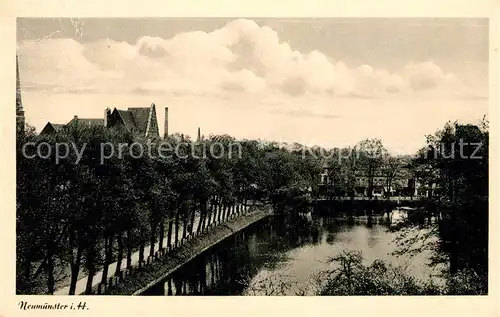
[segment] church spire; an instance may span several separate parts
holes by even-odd
[[[200,142],[201,140],[201,132],[200,127],[198,127],[197,140],[197,142]]]
[[[24,111],[22,101],[21,92],[20,81],[19,72],[18,57],[16,53],[16,126],[19,131],[23,131],[24,129],[25,118],[24,117]]]

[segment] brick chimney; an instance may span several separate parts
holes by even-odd
[[[164,126],[164,138],[165,140],[168,136],[168,107],[165,107],[165,111]]]
[[[109,117],[111,114],[111,110],[109,107],[105,109],[104,114],[104,127],[108,127],[109,122],[108,124]]]

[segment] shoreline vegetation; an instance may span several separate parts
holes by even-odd
[[[392,230],[400,232],[398,252],[408,254],[421,252],[426,247],[436,252],[435,263],[449,263],[448,275],[455,286],[437,291],[426,286],[416,287],[415,292],[481,294],[487,293],[488,260],[488,123],[485,119],[479,126],[449,123],[441,130],[427,137],[427,143],[416,157],[389,156],[380,139],[366,139],[355,146],[357,155],[341,163],[336,156],[323,156],[324,152],[340,153],[339,149],[304,148],[301,144],[287,145],[257,140],[237,140],[227,135],[213,135],[196,143],[180,133],[167,138],[173,148],[186,146],[185,153],[197,148],[194,143],[218,144],[226,148],[238,141],[241,147],[241,156],[204,157],[197,155],[158,157],[141,156],[130,153],[121,158],[113,157],[101,162],[100,143],[149,143],[123,131],[96,126],[72,126],[50,135],[39,135],[30,127],[17,134],[16,227],[16,294],[53,294],[61,283],[60,278],[69,278],[69,294],[75,294],[77,282],[83,276],[88,276],[84,293],[92,294],[97,274],[102,269],[101,284],[109,283],[109,277],[120,276],[132,267],[132,254],[138,249],[140,266],[158,255],[158,250],[171,249],[195,235],[199,236],[235,215],[242,215],[241,206],[249,206],[248,202],[269,202],[274,214],[285,216],[287,229],[296,230],[301,214],[310,210],[312,201],[320,198],[319,178],[326,164],[329,168],[329,177],[335,181],[329,193],[329,199],[355,197],[356,177],[360,172],[367,177],[368,193],[372,192],[375,175],[383,173],[388,181],[397,179],[403,166],[428,190],[425,203]],[[399,286],[378,279],[389,278],[387,265],[378,262],[371,266],[360,266],[357,256],[345,254],[339,260],[348,270],[337,279],[343,281],[340,288],[329,285],[326,292],[345,295],[413,292],[404,285],[412,285],[408,279],[401,277]],[[59,143],[72,143],[86,148],[77,165],[73,154],[57,163],[54,156],[29,158],[23,155],[22,148],[27,142],[47,144],[54,147]],[[367,283],[360,285],[344,283],[351,278],[356,274]],[[430,244],[424,242],[433,237],[440,242]],[[346,217],[354,216],[354,211],[345,209]],[[118,262],[114,271],[108,269],[112,262]],[[468,286],[459,290],[460,283]]]
[[[433,295],[487,295],[487,278],[469,269],[462,269],[453,274],[445,273],[440,281],[433,278],[426,280],[416,278],[403,266],[394,266],[382,260],[377,260],[367,264],[361,251],[345,251],[334,258],[329,259],[333,268],[319,272],[314,277],[306,286],[300,287],[295,283],[285,282],[286,279],[279,276],[272,276],[267,279],[254,282],[248,282],[245,293],[249,295],[281,296],[285,295],[292,296],[406,296]]]

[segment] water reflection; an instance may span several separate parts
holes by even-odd
[[[287,229],[283,219],[278,217],[265,219],[238,233],[202,254],[167,278],[147,291],[144,295],[277,295],[314,294],[314,279],[316,274],[332,265],[327,260],[345,250],[360,250],[369,262],[379,258],[396,265],[409,264],[414,275],[420,278],[427,278],[430,272],[426,262],[430,254],[421,254],[411,259],[395,257],[389,254],[395,249],[394,236],[384,225],[341,224],[333,218],[313,216],[298,228]]]

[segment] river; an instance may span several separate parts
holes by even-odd
[[[144,295],[315,295],[318,284],[318,273],[336,264],[328,260],[344,251],[361,251],[368,264],[377,258],[394,265],[407,267],[409,273],[420,279],[428,279],[430,275],[436,275],[440,272],[437,267],[432,268],[427,265],[432,252],[424,252],[412,257],[391,255],[396,249],[396,233],[389,231],[387,225],[349,224],[340,223],[334,218],[308,214],[306,218],[313,229],[309,230],[286,229],[282,219],[278,217],[266,218],[237,233],[228,239],[211,248],[144,293]]]

